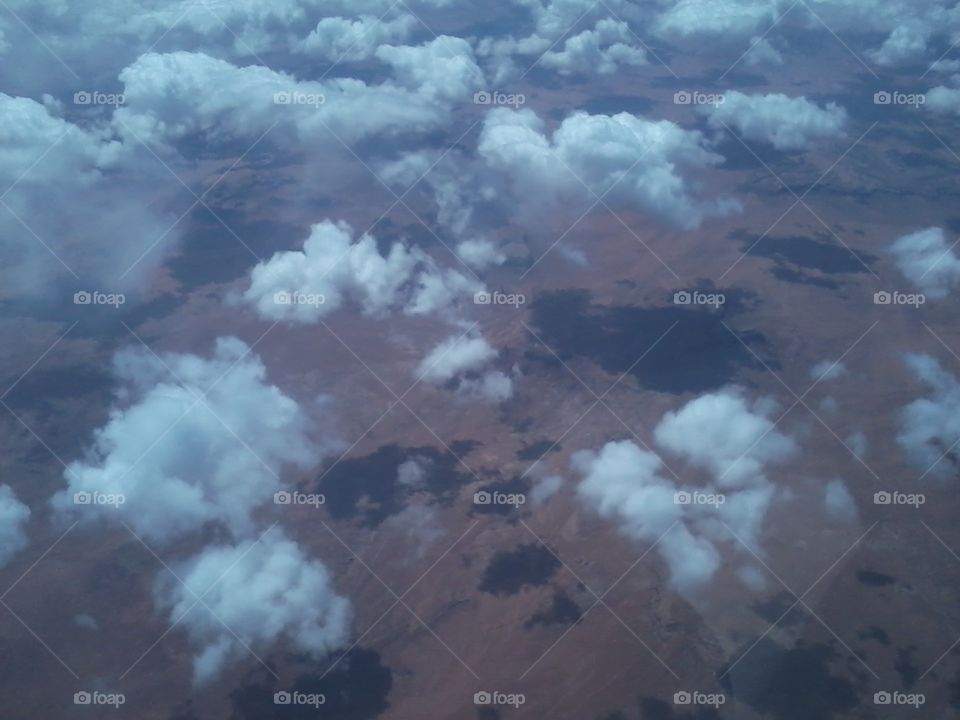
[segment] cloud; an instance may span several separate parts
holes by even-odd
[[[498,353],[483,337],[455,335],[449,337],[433,348],[421,362],[416,371],[416,376],[432,384],[443,384],[456,380],[458,395],[498,403],[513,397],[513,379],[499,370],[482,371],[490,362],[497,358]]]
[[[960,436],[960,414],[956,413],[960,402],[960,384],[955,377],[943,369],[937,360],[928,355],[908,354],[905,358],[906,365],[916,378],[930,388],[930,397],[919,398],[906,406],[900,414],[900,432],[896,439],[912,463],[927,472],[931,471],[943,474],[945,469],[941,464]]]
[[[535,507],[543,504],[557,493],[563,485],[563,478],[558,475],[550,475],[545,477],[536,479],[532,488],[529,493],[531,502]]]
[[[422,360],[416,374],[429,383],[442,384],[465,372],[478,369],[497,357],[497,352],[483,337],[469,337],[451,336],[440,343]]]
[[[826,484],[825,491],[825,508],[828,514],[836,519],[847,521],[854,521],[857,517],[857,509],[855,501],[842,481],[838,479],[835,479]]]
[[[724,102],[716,106],[701,106],[701,110],[708,115],[708,124],[715,129],[734,128],[746,139],[770,143],[778,150],[802,150],[811,148],[817,141],[842,137],[848,120],[846,112],[833,102],[821,107],[803,97],[792,98],[780,93],[761,95],[748,95],[735,91],[724,93]]]
[[[899,237],[890,247],[898,269],[916,286],[932,299],[940,299],[946,297],[952,289],[960,284],[960,259],[953,251],[954,244],[947,241],[943,228],[931,227]]]
[[[778,66],[783,64],[783,57],[780,51],[775,48],[766,38],[758,36],[750,39],[750,48],[743,61],[750,66]]]
[[[5,291],[28,296],[50,293],[51,285],[87,283],[86,290],[132,292],[178,236],[174,216],[163,209],[175,193],[177,182],[136,144],[124,143],[107,123],[95,119],[80,126],[58,117],[58,106],[51,101],[46,106],[31,99],[0,94],[0,184],[4,192],[0,209],[0,248],[5,260],[0,275]],[[155,243],[159,247],[131,272],[123,276]]]
[[[562,76],[575,73],[587,74],[595,72],[601,75],[608,75],[614,73],[622,66],[635,67],[648,64],[645,52],[631,44],[633,40],[629,27],[625,22],[606,18],[597,22],[593,30],[587,30],[566,39],[562,50],[550,50],[543,55],[539,62],[540,66],[557,70]]]
[[[346,642],[351,618],[350,602],[335,592],[328,572],[324,565],[305,556],[301,548],[278,531],[272,531],[259,540],[249,540],[233,545],[217,545],[208,547],[174,569],[182,582],[168,575],[161,576],[155,591],[157,605],[169,610],[170,619],[186,626],[191,641],[199,650],[194,659],[194,683],[201,684],[215,679],[227,665],[251,651],[260,652],[282,639],[298,651],[319,659]]]
[[[418,133],[446,125],[451,107],[470,98],[483,77],[463,39],[441,36],[419,46],[379,46],[376,55],[395,71],[396,77],[375,85],[348,77],[309,82],[262,66],[239,67],[221,59],[197,52],[145,53],[121,72],[126,102],[115,114],[120,125],[143,139],[169,143],[193,134],[203,134],[209,142],[228,142],[242,138],[252,142],[277,124],[280,132],[271,132],[269,141],[278,141],[303,151],[304,143],[340,145],[330,132],[348,144],[372,136]]]
[[[246,344],[235,338],[219,338],[212,359],[189,354],[168,354],[159,359],[145,349],[123,350],[114,357],[113,371],[120,384],[117,401],[106,424],[95,431],[92,445],[84,459],[70,463],[66,471],[67,489],[53,496],[54,509],[63,516],[122,520],[150,541],[166,542],[200,529],[205,523],[220,523],[238,537],[252,532],[252,510],[270,500],[281,484],[277,477],[284,465],[311,466],[318,462],[323,448],[310,439],[311,422],[295,401],[267,382],[265,366]],[[123,504],[74,504],[74,493],[123,495]]]
[[[679,168],[701,169],[717,165],[722,158],[706,149],[700,133],[683,129],[669,121],[651,121],[625,112],[612,116],[579,112],[565,119],[550,137],[542,121],[533,111],[498,108],[487,113],[479,144],[479,154],[488,166],[501,174],[501,182],[507,185],[501,194],[521,200],[528,213],[541,219],[545,209],[575,213],[592,206],[598,196],[610,193],[604,200],[609,204],[647,212],[682,228],[696,228],[705,217],[728,213],[739,207],[731,200],[702,201],[695,198]]]
[[[322,18],[311,33],[298,45],[298,50],[313,57],[318,57],[335,62],[365,60],[373,56],[380,45],[407,39],[418,23],[413,16],[405,14],[389,19],[382,19],[373,15],[364,14],[353,18],[339,16]]]
[[[31,513],[28,507],[18,500],[12,489],[6,485],[0,485],[0,569],[4,566],[19,552],[27,547],[28,543],[25,527]]]
[[[768,28],[777,19],[779,2],[775,0],[680,0],[669,4],[669,8],[658,15],[653,26],[654,32],[661,36],[682,38],[699,35],[719,35],[748,36],[756,31]]]
[[[834,360],[827,359],[816,363],[811,369],[810,374],[810,378],[818,382],[837,379],[848,374],[849,370],[845,363]]]
[[[657,443],[712,473],[721,487],[730,488],[742,487],[765,482],[764,469],[766,465],[783,461],[791,457],[798,449],[792,439],[776,430],[769,416],[774,408],[768,401],[759,401],[750,405],[739,390],[734,389],[705,395],[691,401],[679,410],[666,413],[654,432]]]
[[[600,451],[582,450],[572,455],[572,467],[585,477],[577,487],[578,495],[602,516],[615,519],[624,535],[647,543],[659,540],[657,549],[669,568],[671,585],[684,595],[692,596],[711,579],[720,566],[719,544],[727,543],[740,550],[738,539],[752,547],[757,543],[764,518],[777,490],[766,474],[767,466],[785,461],[797,451],[794,440],[774,430],[768,416],[773,408],[767,400],[748,404],[739,390],[732,389],[697,397],[677,411],[666,413],[653,432],[658,445],[691,464],[709,471],[709,484],[695,488],[670,479],[671,472],[659,455],[630,441],[608,442]],[[722,496],[722,502],[682,502],[698,493],[700,498]]]
[[[482,285],[452,269],[442,269],[424,252],[395,241],[382,255],[376,239],[367,233],[354,240],[354,230],[346,223],[326,220],[313,226],[302,251],[280,251],[253,268],[249,287],[242,295],[243,300],[254,307],[260,316],[269,319],[303,323],[315,322],[347,303],[356,303],[367,315],[376,316],[398,310],[411,315],[423,315],[447,309],[458,300],[482,289]]]
[[[478,270],[482,270],[492,265],[501,265],[506,261],[507,257],[494,243],[487,240],[471,239],[459,243],[456,248],[457,255],[465,262]]]
[[[926,93],[926,97],[925,108],[934,112],[960,114],[960,89],[942,86],[938,86],[933,88]]]

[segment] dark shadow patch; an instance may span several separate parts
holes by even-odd
[[[579,607],[566,593],[560,591],[554,594],[550,607],[534,614],[524,624],[525,629],[531,629],[537,626],[561,625],[568,626],[576,623],[583,617]]]
[[[858,581],[863,584],[874,587],[882,587],[891,585],[896,583],[896,578],[885,574],[870,570],[859,570],[856,575]]]
[[[301,675],[291,686],[286,686],[261,672],[259,682],[248,682],[231,694],[233,709],[230,720],[301,720],[323,718],[330,720],[370,720],[379,716],[389,708],[388,696],[392,688],[393,680],[391,670],[382,664],[379,653],[369,649],[355,648],[347,653],[334,669],[323,675],[334,660],[328,657],[311,673]],[[273,694],[282,691],[324,695],[325,701],[318,709],[312,705],[275,704]]]
[[[546,584],[561,565],[559,561],[549,550],[540,544],[518,545],[513,551],[498,551],[485,570],[478,590],[496,595],[512,595],[517,593],[525,586],[539,587]]]
[[[764,237],[742,230],[730,232],[729,238],[740,242],[742,251],[752,256],[763,257],[773,260],[780,266],[795,269],[815,270],[825,274],[858,274],[868,272],[868,267],[879,259],[875,256],[865,253],[854,253],[828,234],[819,234],[814,237],[798,236],[769,236]]]
[[[908,688],[912,687],[919,677],[919,669],[913,664],[911,656],[916,649],[913,645],[907,647],[897,649],[896,657],[894,663],[894,668],[899,674],[904,687]]]
[[[750,649],[753,643],[749,642],[733,657],[742,659],[722,678],[721,683],[728,695],[745,703],[760,714],[783,720],[828,720],[849,711],[858,705],[860,693],[848,679],[832,674],[830,664],[838,659],[836,652],[827,645],[819,644],[812,646],[799,645],[789,649],[783,648],[768,638],[763,638]]]
[[[475,447],[473,443],[461,441],[451,447],[452,452],[442,451],[432,447],[404,447],[388,445],[365,457],[342,460],[321,475],[316,484],[316,490],[326,496],[325,506],[335,519],[360,519],[366,527],[376,527],[389,517],[402,511],[409,495],[422,490],[428,492],[441,504],[450,505],[460,489],[473,478],[465,471],[458,459]],[[409,460],[418,461],[425,471],[422,483],[412,487],[398,482],[398,466]]]
[[[527,446],[517,452],[517,458],[526,461],[535,461],[540,459],[549,452],[555,452],[562,449],[562,445],[549,440],[542,440]]]
[[[603,306],[591,304],[589,292],[582,290],[566,290],[540,294],[532,304],[532,321],[544,342],[566,362],[572,358],[587,358],[615,376],[629,371],[642,387],[661,392],[677,394],[712,390],[734,381],[741,369],[763,369],[744,344],[752,346],[759,356],[768,355],[764,336],[754,331],[737,331],[742,342],[723,325],[731,325],[731,317],[745,305],[745,299],[733,291],[723,291],[729,298],[719,309],[703,306],[670,305],[659,307]],[[562,367],[559,361],[535,340],[525,357],[548,367]],[[775,370],[778,366],[776,360],[768,357],[764,360]]]
[[[858,632],[858,637],[862,640],[873,640],[885,646],[891,646],[891,640],[887,632],[881,628],[876,626],[871,626]]]

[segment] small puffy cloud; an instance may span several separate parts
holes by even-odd
[[[855,431],[848,436],[845,441],[846,445],[850,448],[857,457],[862,458],[866,455],[868,447],[868,440],[865,434],[861,431]]]
[[[960,114],[960,89],[942,86],[938,86],[926,92],[926,97],[925,108],[934,112]]]
[[[457,255],[465,262],[478,270],[482,270],[492,265],[501,265],[507,260],[506,255],[493,243],[487,240],[473,239],[460,242],[456,248]]]
[[[416,487],[421,485],[426,476],[425,468],[415,459],[411,459],[401,463],[398,467],[397,481],[402,485],[410,487]]]
[[[267,382],[265,366],[246,344],[235,338],[219,338],[212,359],[189,354],[167,354],[160,359],[145,349],[123,350],[114,357],[113,372],[120,383],[119,400],[106,424],[95,431],[92,445],[84,459],[70,463],[65,471],[68,487],[53,497],[54,510],[65,516],[121,519],[146,539],[165,542],[200,529],[205,523],[220,522],[236,535],[244,535],[252,530],[251,513],[281,487],[277,476],[284,465],[310,466],[319,460],[320,450],[310,437],[311,422],[295,401]],[[123,503],[76,503],[76,493],[88,497],[123,496]]]
[[[701,110],[708,114],[708,124],[715,129],[733,128],[746,139],[766,142],[783,151],[809,149],[816,141],[843,137],[848,119],[846,112],[835,103],[831,102],[821,107],[802,96],[793,98],[780,93],[761,95],[749,95],[736,91],[724,92],[724,102],[714,106],[701,106]]]
[[[498,403],[513,397],[513,378],[498,370],[484,370],[484,368],[498,356],[498,352],[483,338],[478,336],[455,336],[447,338],[430,351],[419,365],[415,373],[417,377],[433,384],[443,384],[457,379],[457,393],[462,396]]]
[[[0,485],[0,568],[6,565],[14,555],[27,547],[28,541],[26,534],[25,527],[31,513],[28,507],[18,500],[12,489],[6,485]]]
[[[930,388],[930,396],[916,399],[904,408],[900,416],[900,430],[897,440],[912,463],[926,471],[942,471],[941,462],[960,437],[960,414],[956,411],[960,404],[960,384],[954,376],[943,369],[936,359],[928,355],[908,354],[905,359],[907,366],[916,378]]]
[[[836,519],[846,521],[852,521],[857,519],[857,510],[855,501],[842,480],[835,479],[826,484],[825,491],[825,509],[830,516]]]
[[[960,260],[953,250],[955,244],[947,241],[943,228],[931,227],[902,236],[893,243],[890,248],[898,268],[910,281],[932,299],[939,299],[945,297],[949,291],[960,284]]]
[[[431,383],[442,384],[465,372],[478,369],[497,357],[497,352],[483,337],[467,337],[451,336],[435,347],[421,362],[416,372],[417,376]]]
[[[634,40],[628,24],[608,17],[597,22],[594,28],[567,38],[561,50],[551,50],[543,54],[539,62],[540,66],[557,70],[562,75],[596,73],[603,75],[612,74],[622,67],[647,65],[646,53],[632,44]]]
[[[810,375],[811,379],[818,381],[824,381],[837,379],[848,374],[849,370],[845,363],[839,361],[826,359],[817,363],[811,368]]]
[[[679,410],[666,413],[655,429],[655,439],[662,447],[687,458],[693,463],[713,473],[722,487],[732,488],[766,482],[764,467],[768,464],[781,462],[791,457],[798,450],[795,441],[774,429],[774,424],[769,417],[773,409],[770,404],[762,401],[751,405],[738,390],[728,390],[701,396],[691,401]]]
[[[462,38],[442,35],[431,41],[418,46],[398,46],[382,45],[376,52],[376,57],[393,67],[397,81],[424,101],[438,100],[467,103],[477,90],[483,88],[485,81],[483,73],[477,65],[470,44]]]
[[[163,576],[156,589],[157,605],[169,610],[170,618],[186,627],[191,641],[198,649],[194,662],[194,683],[201,684],[215,679],[227,665],[250,652],[262,652],[283,640],[293,649],[320,658],[346,643],[351,617],[350,602],[335,592],[328,571],[322,563],[309,559],[297,544],[276,531],[269,532],[259,540],[207,547],[194,557],[174,568],[182,583],[170,576]]]
[[[532,488],[529,493],[531,503],[535,506],[539,506],[543,504],[557,493],[563,485],[563,478],[558,475],[550,475],[542,478],[536,479]]]
[[[326,220],[313,226],[302,250],[278,252],[252,269],[250,286],[241,296],[264,318],[303,323],[315,322],[348,302],[358,304],[367,315],[381,315],[397,309],[412,315],[426,314],[445,309],[457,300],[481,289],[480,284],[452,269],[443,270],[424,252],[395,241],[383,255],[375,238],[367,233],[355,240],[350,225]]]
[[[406,39],[417,25],[417,21],[412,15],[403,15],[389,19],[381,19],[375,16],[366,14],[353,18],[339,16],[322,18],[310,34],[302,40],[297,49],[305,54],[334,62],[364,60],[373,56],[380,45],[395,42]]]
[[[670,570],[671,584],[685,595],[693,594],[711,579],[721,565],[719,543],[732,543],[734,548],[740,547],[732,534],[752,547],[757,541],[762,524],[777,490],[766,474],[766,466],[788,459],[797,449],[792,439],[775,431],[767,415],[772,407],[761,401],[750,406],[736,390],[704,395],[663,417],[653,433],[658,445],[710,474],[708,486],[692,488],[675,481],[660,456],[629,441],[608,442],[600,451],[578,451],[572,458],[572,465],[584,477],[577,489],[578,495],[601,515],[615,519],[624,535],[650,543],[659,539],[658,551]],[[700,498],[723,497],[721,502],[689,502],[698,492]]]
[[[551,136],[547,134],[543,121],[532,111],[498,108],[487,113],[478,149],[486,166],[500,173],[508,188],[503,194],[523,203],[525,210],[534,215],[547,209],[573,212],[577,207],[588,208],[602,195],[608,204],[645,211],[683,228],[697,227],[706,216],[724,214],[738,208],[729,200],[700,201],[680,172],[680,168],[701,169],[719,164],[721,157],[706,149],[701,133],[682,129],[670,121],[652,121],[624,112],[612,116],[579,112],[566,118]]]

